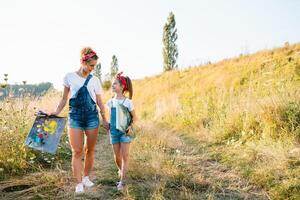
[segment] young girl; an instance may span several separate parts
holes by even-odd
[[[131,80],[127,77],[121,76],[122,73],[119,73],[113,82],[112,86],[112,90],[115,94],[114,98],[111,99],[106,103],[110,110],[110,136],[111,142],[113,149],[115,161],[118,168],[118,172],[120,179],[117,185],[117,190],[123,190],[125,183],[126,173],[128,169],[129,146],[132,139],[130,135],[133,126],[136,121],[136,116],[133,104],[131,100],[132,98],[133,92]],[[122,131],[117,128],[117,116],[118,114],[117,105],[121,104],[127,108],[131,115],[132,121],[126,131]],[[125,92],[129,92],[129,98],[125,97]]]
[[[95,184],[88,177],[93,166],[94,158],[94,151],[97,140],[99,121],[97,106],[99,106],[101,115],[103,120],[103,126],[108,129],[108,124],[105,117],[104,108],[101,97],[102,89],[98,78],[90,74],[94,69],[94,68],[97,63],[98,56],[90,47],[82,48],[80,57],[81,65],[77,71],[65,74],[63,83],[64,87],[63,96],[58,105],[55,112],[49,113],[52,115],[58,115],[67,103],[69,93],[71,93],[69,103],[69,118],[68,125],[69,139],[72,150],[72,170],[77,182],[75,192],[78,193],[84,192],[84,187],[90,187]],[[84,138],[84,133],[86,136],[86,141],[84,167],[82,167],[82,159]],[[82,168],[84,172],[84,176],[82,179]]]

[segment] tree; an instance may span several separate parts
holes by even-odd
[[[102,86],[102,77],[101,79],[102,75],[101,68],[101,63],[98,63],[95,67],[95,69],[93,75],[99,78],[101,84]]]
[[[177,28],[175,28],[176,23],[175,20],[175,15],[171,12],[170,12],[166,23],[165,23],[163,31],[163,61],[164,59],[163,64],[164,71],[169,71],[178,68],[178,66],[176,63],[178,56],[178,51],[176,43],[175,43],[178,37],[177,32]]]
[[[118,60],[116,56],[114,55],[112,56],[111,69],[111,78],[115,77],[118,72],[118,68],[119,68],[118,64]]]

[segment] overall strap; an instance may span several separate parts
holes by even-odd
[[[126,99],[126,96],[124,99],[121,104],[120,102],[119,104],[118,98],[117,100],[115,96],[113,99],[112,105],[113,103],[114,107],[116,104],[123,105],[124,105],[124,103]]]
[[[122,103],[123,106],[126,99],[126,97],[125,97]]]
[[[87,85],[89,81],[92,77],[92,76],[93,75],[89,74],[84,83],[84,86],[88,86]]]

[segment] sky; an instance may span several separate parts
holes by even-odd
[[[91,46],[97,53],[102,66],[102,72],[105,74],[109,72],[113,54],[117,56],[120,70],[133,79],[137,79],[158,74],[163,71],[162,44],[163,27],[170,12],[175,13],[176,26],[178,30],[178,38],[177,42],[179,52],[178,63],[180,69],[205,63],[209,61],[216,62],[226,58],[234,57],[242,53],[252,53],[260,50],[283,46],[285,42],[294,43],[300,42],[300,0],[226,0],[134,0],[45,0],[0,0],[0,83],[3,83],[3,75],[7,72],[10,84],[20,83],[25,80],[31,84],[43,82],[52,82],[56,89],[62,89],[62,81],[65,74],[80,69],[80,51],[82,47]]]

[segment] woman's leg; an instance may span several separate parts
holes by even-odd
[[[76,179],[77,183],[81,183],[82,181],[82,162],[83,144],[84,137],[83,132],[82,130],[74,128],[69,128],[69,139],[72,150],[72,168],[73,174]]]
[[[122,166],[121,171],[122,172],[121,175],[121,181],[125,181],[126,177],[126,173],[128,169],[128,165],[129,151],[130,143],[121,143],[120,147],[121,151]]]
[[[85,153],[84,170],[84,176],[89,176],[89,174],[91,170],[93,167],[94,162],[95,148],[97,142],[98,134],[98,128],[94,129],[86,130],[85,133],[87,138],[86,139]]]
[[[120,149],[120,143],[116,143],[118,144],[114,144],[112,145],[113,147],[114,156],[115,162],[119,170],[121,170],[122,164]]]

